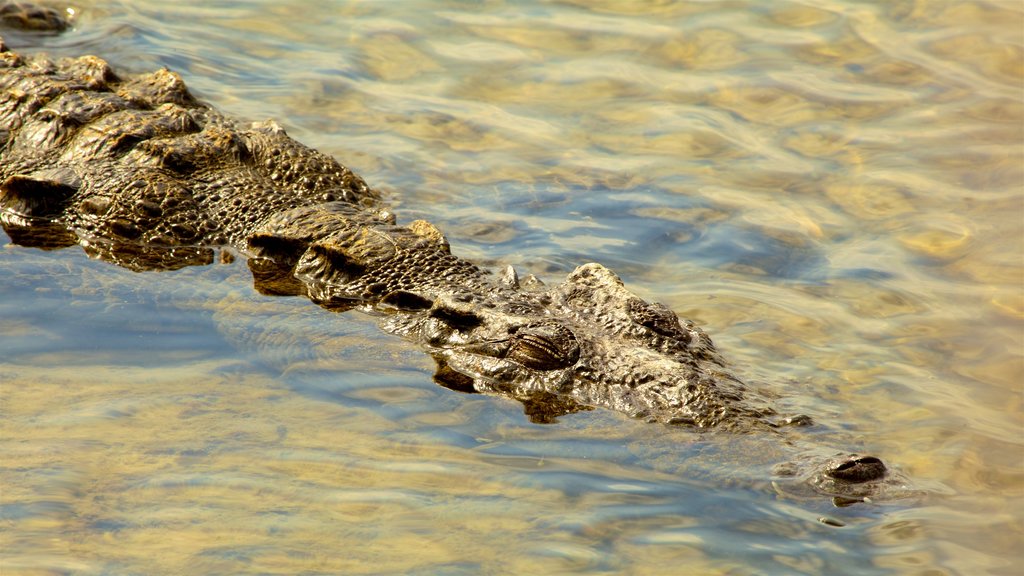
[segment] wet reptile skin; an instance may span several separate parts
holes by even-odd
[[[628,290],[614,273],[597,263],[580,266],[559,285],[547,286],[531,276],[521,281],[511,268],[495,276],[452,254],[446,238],[434,225],[422,220],[400,225],[372,188],[336,160],[298,143],[274,122],[245,123],[226,117],[192,97],[179,75],[167,70],[122,79],[105,60],[92,56],[54,61],[43,55],[21,56],[0,42],[0,220],[14,243],[47,248],[80,245],[91,255],[136,270],[165,269],[208,263],[224,248],[247,257],[257,290],[270,294],[303,295],[328,309],[360,308],[379,315],[382,328],[416,343],[438,362],[436,382],[459,391],[496,393],[520,400],[532,420],[547,423],[562,415],[595,407],[612,409],[646,421],[696,428],[720,428],[776,434],[780,424],[809,424],[809,417],[781,418],[724,369],[708,336],[661,304],[646,302]],[[807,473],[809,483],[822,493],[858,499],[872,496],[893,479],[879,459],[855,454],[830,455],[782,471],[786,477]]]

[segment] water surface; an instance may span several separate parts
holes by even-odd
[[[663,302],[707,329],[737,375],[775,400],[780,413],[810,413],[824,426],[795,434],[797,440],[881,455],[929,493],[926,497],[845,508],[779,492],[770,481],[771,466],[789,450],[763,437],[694,433],[636,422],[605,410],[576,414],[551,425],[532,425],[512,400],[454,393],[431,383],[432,360],[358,313],[332,314],[300,299],[259,297],[242,262],[158,273],[136,273],[89,259],[77,248],[47,253],[0,242],[0,570],[5,574],[729,573],[1015,574],[1024,532],[1024,10],[1017,2],[768,2],[568,1],[560,2],[152,2],[78,2],[76,28],[60,37],[4,36],[16,51],[101,55],[122,71],[177,70],[197,95],[230,114],[254,120],[276,118],[298,140],[334,155],[386,194],[403,222],[425,217],[447,233],[456,253],[491,267],[509,264],[553,282],[588,260],[609,265],[638,295]]]

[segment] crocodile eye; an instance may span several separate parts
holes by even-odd
[[[569,367],[573,365],[579,360],[580,352],[579,345],[575,336],[569,329],[559,325],[542,325],[521,328],[515,332],[510,346],[505,357],[513,360],[529,368],[537,370],[555,370]]]
[[[650,304],[638,298],[632,298],[627,301],[627,312],[632,320],[660,335],[673,338],[688,344],[691,337],[689,332],[683,328],[676,314],[667,307],[659,303]]]

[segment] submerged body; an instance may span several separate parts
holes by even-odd
[[[273,122],[246,124],[230,119],[195,99],[177,74],[164,70],[132,78],[120,78],[104,60],[91,56],[57,61],[14,54],[0,43],[0,218],[14,243],[47,248],[80,245],[92,255],[138,271],[210,263],[224,247],[247,257],[257,289],[267,294],[302,295],[329,309],[361,308],[380,315],[382,328],[416,343],[438,361],[437,383],[464,392],[495,392],[520,400],[533,421],[548,422],[563,414],[599,406],[663,424],[773,433],[780,424],[809,422],[806,417],[783,419],[725,371],[707,335],[660,304],[647,302],[628,291],[613,272],[597,264],[584,264],[551,288],[532,277],[521,280],[511,268],[495,276],[452,254],[443,233],[425,220],[399,225],[373,188],[333,159],[295,141]],[[875,496],[898,479],[877,458],[852,454],[821,459],[782,471],[784,476],[806,476],[818,492],[857,499]]]

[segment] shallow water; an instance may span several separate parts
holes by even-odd
[[[401,220],[427,218],[447,233],[456,253],[492,267],[509,264],[555,281],[581,263],[597,260],[619,273],[630,288],[704,325],[739,377],[777,398],[780,413],[809,413],[826,425],[793,438],[881,455],[927,493],[925,497],[841,508],[823,500],[779,493],[768,480],[772,465],[787,453],[770,439],[666,429],[602,411],[571,415],[552,425],[532,425],[509,399],[458,394],[431,383],[431,360],[359,313],[333,314],[302,300],[256,296],[243,262],[142,275],[89,259],[78,249],[42,253],[0,240],[0,565],[3,574],[346,573],[700,573],[1015,574],[1024,530],[1024,9],[1017,2],[600,2],[180,2],[80,2],[76,29],[58,38],[3,35],[16,51],[101,55],[122,71],[174,68],[202,98],[237,117],[279,120],[296,139],[334,155],[387,194]]]

